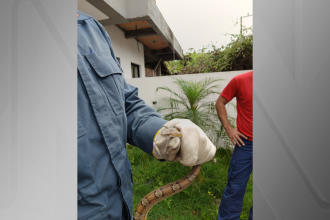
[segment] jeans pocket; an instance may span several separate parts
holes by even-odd
[[[234,168],[236,164],[236,159],[232,157],[230,163],[229,167],[228,172],[227,182],[230,183],[232,176],[233,172],[232,174]]]

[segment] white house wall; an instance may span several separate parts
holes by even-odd
[[[140,77],[142,78],[146,77],[145,76],[144,53],[143,44],[139,43],[139,48],[140,52],[138,51],[137,42],[135,39],[126,39],[124,35],[124,32],[114,25],[104,26],[110,37],[112,44],[113,49],[117,58],[119,56],[122,69],[123,69],[125,78],[128,79],[132,78],[131,69],[131,63],[133,63],[139,65],[140,69]]]
[[[190,74],[171,76],[148,77],[141,79],[134,78],[125,80],[130,84],[137,87],[139,90],[139,97],[143,99],[148,105],[153,106],[153,101],[156,101],[159,97],[163,96],[167,96],[170,94],[164,91],[160,91],[156,94],[156,87],[166,86],[176,91],[176,84],[173,84],[174,78],[181,78],[187,80],[194,80],[198,81],[208,77],[219,78],[224,80],[218,82],[218,83],[222,89],[220,90],[222,91],[232,78],[237,75],[242,73],[249,72],[246,70],[242,71],[234,71],[222,72],[210,73]],[[228,105],[227,110],[229,115],[235,118],[237,117],[237,112],[235,108]],[[218,97],[217,95],[209,95],[208,100],[212,101],[216,101]],[[236,97],[230,102],[236,105]]]

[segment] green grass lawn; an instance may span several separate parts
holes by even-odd
[[[216,154],[216,164],[212,161],[203,164],[200,174],[192,184],[188,188],[181,192],[162,201],[154,206],[148,214],[148,220],[163,220],[167,219],[182,220],[195,220],[193,219],[213,220],[217,220],[218,207],[227,182],[227,173],[232,150],[220,148]],[[185,176],[191,168],[182,166],[179,162],[160,162],[142,151],[136,147],[129,145],[127,149],[132,168],[134,182],[137,182],[133,186],[133,212],[141,199],[151,191]],[[241,219],[247,219],[249,210],[252,204],[252,177],[251,175],[245,194]]]

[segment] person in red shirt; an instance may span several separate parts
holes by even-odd
[[[252,171],[253,134],[253,71],[251,71],[246,73],[240,74],[234,77],[225,88],[220,95],[216,103],[216,110],[228,136],[235,146],[230,163],[228,174],[228,180],[226,188],[225,188],[219,209],[218,216],[218,220],[239,220],[242,208],[243,200],[248,180]],[[225,105],[234,98],[236,96],[237,104],[237,129],[230,126]],[[252,206],[249,213],[249,220],[252,220]]]

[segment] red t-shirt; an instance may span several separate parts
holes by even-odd
[[[240,74],[234,77],[225,88],[220,95],[230,102],[236,96],[237,102],[237,130],[249,137],[253,137],[253,71],[251,71],[246,73]]]

